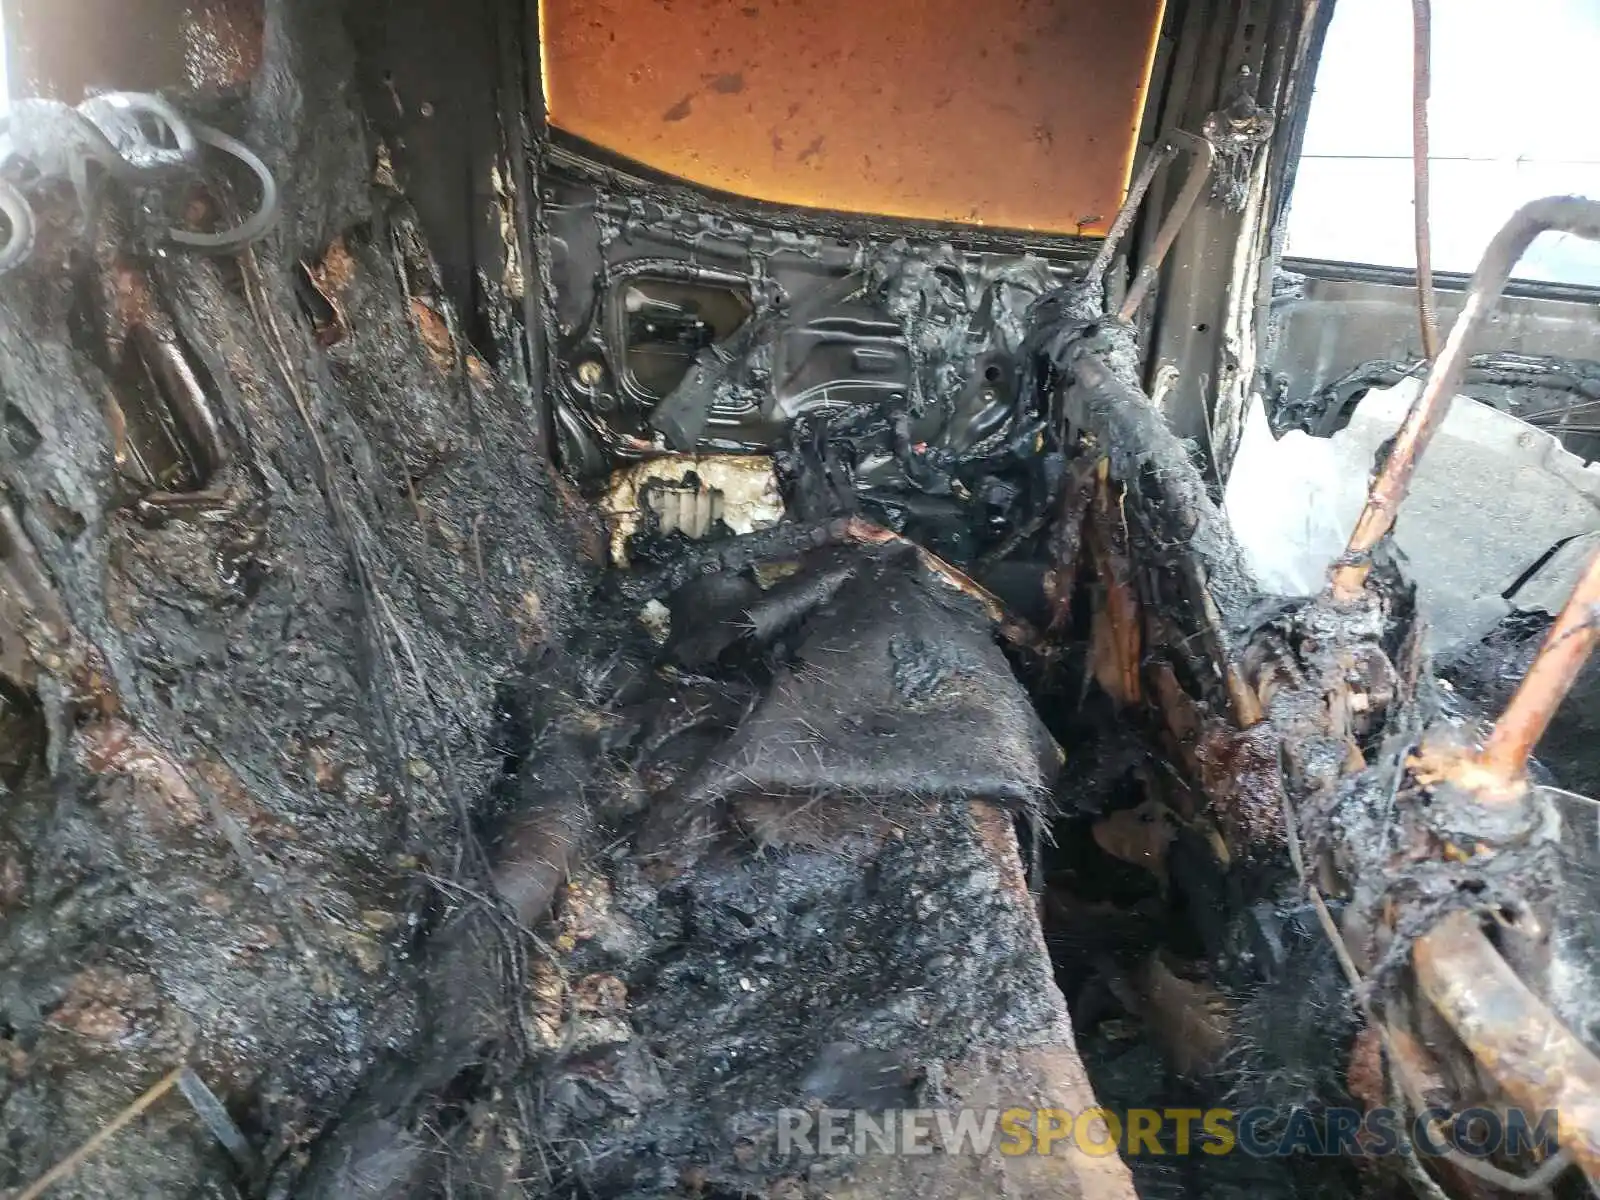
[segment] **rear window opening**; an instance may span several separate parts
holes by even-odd
[[[1590,0],[1528,0],[1511,14],[1498,0],[1453,0],[1432,5],[1430,151],[1433,266],[1439,272],[1471,273],[1493,234],[1520,205],[1542,196],[1566,194],[1600,197],[1600,127],[1592,120],[1592,65],[1600,59],[1600,9]],[[1296,258],[1414,269],[1412,134],[1412,10],[1396,0],[1338,0],[1324,45],[1288,218],[1286,254]],[[1600,246],[1565,234],[1546,234],[1537,240],[1515,272],[1520,279],[1579,285],[1600,285]]]

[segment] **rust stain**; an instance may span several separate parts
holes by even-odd
[[[91,967],[77,974],[68,984],[59,1004],[47,1019],[51,1024],[91,1040],[114,1044],[132,1035],[141,1023],[141,1018],[151,1017],[159,1006],[159,999],[151,980],[147,976],[122,974],[107,968]]]
[[[1152,955],[1139,969],[1137,979],[1145,1022],[1160,1043],[1172,1065],[1183,1075],[1196,1076],[1213,1068],[1222,1060],[1228,1048],[1231,1022],[1228,1007],[1222,994],[1209,984],[1185,979],[1174,973],[1158,955]]]
[[[155,297],[148,275],[130,259],[120,256],[112,265],[105,285],[110,292],[111,311],[108,315],[107,339],[113,354],[119,352],[126,336],[134,328],[144,326],[163,333],[171,326]]]
[[[573,1006],[580,1012],[621,1014],[627,1012],[628,998],[626,984],[613,974],[597,973],[582,977],[572,989]]]
[[[329,244],[320,261],[310,269],[319,286],[332,292],[345,293],[354,280],[357,270],[355,261],[342,237],[336,238]]]
[[[1358,1033],[1352,1046],[1347,1071],[1347,1084],[1350,1094],[1370,1109],[1382,1107],[1389,1101],[1381,1038],[1377,1029],[1369,1025]]]
[[[972,820],[979,838],[999,876],[1000,892],[1021,910],[1033,911],[1035,907],[1025,874],[1014,820],[1009,812],[987,802],[976,802],[971,807]],[[1036,922],[1030,924],[1030,935],[1037,934],[1042,951],[1042,930]]]
[[[205,808],[181,768],[125,721],[112,719],[90,725],[82,731],[80,745],[84,763],[94,774],[126,776],[135,784],[133,797],[141,809],[161,826],[197,826],[205,819]]]
[[[1102,214],[1117,212],[1126,184],[1164,0],[1002,0],[983,6],[956,0],[828,0],[753,6],[736,0],[548,0],[540,6],[545,93],[552,125],[640,163],[708,187],[784,204],[1025,230],[1104,233]]]
[[[411,309],[420,337],[430,357],[441,370],[449,370],[455,365],[454,345],[447,325],[443,317],[425,301],[419,298],[412,298]]]
[[[342,238],[336,238],[329,244],[320,261],[301,263],[308,284],[327,306],[327,313],[316,315],[314,333],[319,343],[325,346],[338,345],[349,336],[350,328],[345,301],[356,274],[356,264]]]
[[[259,70],[263,48],[265,17],[263,0],[206,0],[190,8],[184,23],[184,62],[186,81],[195,90],[232,89],[248,85]]]
[[[1095,843],[1112,857],[1147,870],[1165,885],[1167,881],[1167,856],[1177,831],[1173,813],[1157,800],[1146,800],[1136,807],[1120,810],[1095,823],[1091,830]]]
[[[1126,532],[1119,500],[1112,495],[1108,461],[1102,460],[1098,485],[1087,529],[1087,542],[1104,594],[1093,615],[1091,652],[1095,679],[1119,706],[1128,707],[1139,704],[1143,696],[1140,669],[1143,642],[1140,605],[1133,587],[1133,565],[1126,543]]]

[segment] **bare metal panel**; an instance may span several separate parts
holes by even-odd
[[[674,0],[545,0],[541,12],[545,92],[551,124],[625,157],[702,185],[765,201],[944,222],[1062,233],[1101,232],[1121,202],[1165,0],[1005,0],[981,5],[964,0]]]

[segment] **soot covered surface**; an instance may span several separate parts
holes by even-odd
[[[1013,832],[1013,813],[1039,804],[1056,769],[1056,753],[995,642],[988,615],[923,565],[913,547],[815,549],[786,564],[792,574],[724,610],[675,602],[673,635],[639,705],[653,713],[696,699],[712,679],[749,697],[700,727],[697,750],[650,737],[637,769],[653,788],[636,836],[575,881],[561,926],[573,949],[556,963],[569,996],[612,995],[611,1003],[567,1005],[564,1028],[545,1009],[540,1131],[556,1145],[582,1145],[569,1167],[597,1196],[650,1196],[688,1180],[713,1195],[867,1196],[1013,1194],[1126,1195],[1121,1164],[1076,1155],[1028,1160],[784,1157],[776,1141],[778,1108],[936,1108],[1058,1100],[1063,1106],[1090,1103],[1061,996],[1053,984]],[[683,673],[688,626],[737,632],[737,637],[693,640],[696,675]]]
[[[66,635],[38,656],[32,688],[48,732],[0,811],[0,856],[6,881],[0,930],[0,1020],[7,1040],[0,1122],[3,1182],[23,1185],[60,1160],[157,1078],[186,1061],[218,1092],[267,1166],[288,1159],[334,1114],[381,1047],[408,1036],[416,1016],[407,953],[430,907],[428,878],[475,878],[465,816],[500,780],[504,751],[492,742],[497,688],[531,647],[559,644],[583,570],[579,543],[544,464],[528,454],[521,402],[447,340],[443,365],[427,349],[416,323],[427,280],[396,268],[409,218],[394,196],[372,186],[361,120],[348,103],[351,50],[322,4],[269,4],[266,68],[248,106],[221,117],[270,159],[288,205],[274,240],[240,262],[85,251],[64,234],[0,287],[0,374],[12,436],[0,450],[0,477],[66,620]],[[107,278],[138,276],[207,387],[227,453],[200,496],[177,500],[124,478],[125,444],[103,414],[108,389],[128,406],[148,402],[116,388],[117,346],[83,316],[82,296]],[[175,1092],[53,1191],[58,1196],[241,1194],[252,1186]],[[291,287],[297,260],[330,257],[349,336],[332,349],[319,345]]]
[[[720,580],[721,606],[707,602],[711,575],[672,591],[673,636],[656,650],[632,622],[633,607],[597,611],[587,642],[605,657],[558,687],[534,687],[528,698],[534,748],[522,765],[518,823],[546,834],[497,847],[501,891],[558,852],[549,818],[577,789],[590,818],[554,919],[522,961],[495,952],[490,911],[466,940],[458,922],[418,946],[434,1032],[411,1042],[324,1137],[301,1195],[426,1195],[520,1177],[538,1194],[625,1198],[674,1194],[892,1197],[1002,1194],[1128,1197],[1125,1168],[1060,1146],[1053,1157],[808,1155],[779,1146],[779,1110],[1092,1106],[1026,884],[1013,819],[1045,796],[1058,759],[993,636],[991,617],[903,545],[810,548]]]

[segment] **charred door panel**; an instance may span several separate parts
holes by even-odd
[[[1089,242],[956,246],[930,230],[925,242],[836,225],[820,229],[781,212],[725,211],[634,181],[618,187],[596,182],[589,167],[559,153],[544,185],[553,310],[549,328],[554,408],[565,464],[581,479],[595,483],[630,462],[675,454],[775,455],[785,469],[791,509],[819,517],[853,511],[858,502],[895,530],[938,526],[933,541],[962,561],[1019,525],[1051,489],[1052,456],[1038,453],[1042,416],[1036,394],[1023,386],[1023,343],[1034,304],[1044,293],[1080,277]]]
[[[1422,352],[1415,287],[1408,273],[1353,265],[1290,260],[1276,282],[1272,307],[1274,338],[1269,363],[1269,417],[1276,432],[1298,427],[1322,437],[1344,427],[1361,396],[1373,386],[1391,386],[1404,376],[1421,377]],[[1550,430],[1587,461],[1600,456],[1600,422],[1591,415],[1600,396],[1600,365],[1595,352],[1595,293],[1589,289],[1551,285],[1513,284],[1488,324],[1462,386],[1462,392]],[[1435,275],[1440,327],[1447,330],[1459,314],[1467,283],[1464,276]]]

